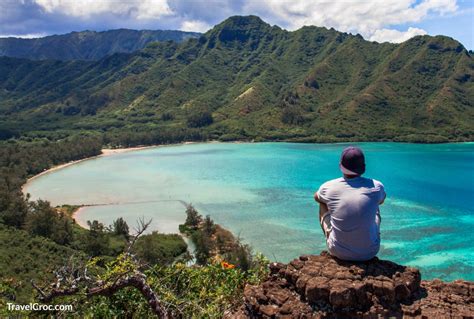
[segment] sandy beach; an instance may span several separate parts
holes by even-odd
[[[39,177],[50,173],[81,162],[98,158],[127,152],[134,151],[163,146],[179,145],[181,144],[159,144],[161,145],[142,146],[126,148],[106,149],[102,149],[99,155],[77,160],[62,164],[54,166],[28,179],[26,183],[22,187],[22,191],[24,194],[26,189],[30,182]],[[182,143],[183,145],[190,143]]]
[[[183,142],[185,143],[169,144],[162,144],[146,146],[141,146],[126,148],[105,148],[101,150],[101,154],[94,156],[58,165],[44,171],[28,179],[26,183],[22,187],[22,191],[25,195],[27,193],[26,189],[31,182],[35,179],[39,177],[79,163],[85,161],[114,155],[128,152],[141,150],[166,146],[176,146],[192,144],[198,143],[200,142]],[[79,225],[84,228],[88,228],[87,223],[83,222],[79,217],[87,208],[96,205],[85,205],[80,207],[73,213],[72,217],[77,223]],[[217,143],[217,141],[210,141],[206,143]]]
[[[89,229],[88,228],[88,224],[82,221],[78,217],[81,212],[82,211],[88,206],[81,206],[72,214],[72,218],[74,219],[77,224],[83,228]]]
[[[35,179],[39,177],[56,171],[81,162],[94,159],[101,157],[105,157],[127,152],[134,151],[163,146],[165,146],[163,143],[162,145],[142,146],[126,148],[107,149],[107,148],[101,150],[101,154],[94,156],[54,166],[28,179],[26,183],[22,187],[22,192],[26,194],[26,190],[29,184]],[[88,224],[81,222],[79,218],[77,218],[83,210],[91,205],[81,206],[73,213],[72,217],[80,226],[84,228],[88,228]]]
[[[75,164],[85,161],[101,157],[110,156],[117,154],[133,151],[159,147],[164,147],[186,145],[200,143],[224,143],[219,141],[209,141],[205,142],[187,142],[172,144],[159,144],[147,146],[141,146],[126,148],[105,148],[101,150],[101,154],[94,156],[54,166],[28,179],[22,187],[22,191],[24,194],[26,189],[30,182],[39,177]],[[240,143],[238,142],[231,142],[234,143]]]

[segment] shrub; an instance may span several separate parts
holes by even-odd
[[[192,229],[194,229],[198,227],[202,220],[202,218],[195,208],[190,204],[191,205],[187,205],[186,212],[187,217],[184,225]]]
[[[170,121],[174,119],[174,115],[168,112],[164,113],[161,116],[161,120],[164,121]]]
[[[134,251],[139,259],[151,265],[167,265],[173,263],[176,259],[176,258],[187,252],[187,246],[182,237],[176,234],[161,234],[157,232],[153,232],[153,233],[141,236],[135,244]]]
[[[128,225],[123,218],[121,218],[121,217],[114,221],[113,225],[114,233],[117,235],[121,235],[125,237],[127,240],[129,237],[129,229]]]
[[[104,225],[96,220],[92,221],[87,221],[89,228],[89,232],[86,233],[84,241],[85,243],[85,249],[91,256],[107,255],[109,246],[109,237],[105,230]]]
[[[188,267],[181,263],[168,266],[153,266],[145,272],[147,282],[156,293],[161,301],[167,308],[172,318],[222,318],[225,312],[229,311],[240,305],[244,287],[248,284],[258,284],[268,276],[268,260],[262,256],[257,256],[257,266],[247,271],[243,271],[225,262],[217,261],[209,265],[199,267],[195,266]],[[78,296],[65,298],[67,302],[75,304],[75,313],[81,317],[89,317],[112,318],[116,317],[139,318],[149,318],[154,317],[147,302],[139,291],[131,287],[119,291],[109,297],[100,296],[86,299]],[[112,282],[125,271],[134,271],[132,262],[126,257],[122,256],[107,264],[105,273],[100,276],[106,282]],[[83,301],[77,303],[78,299]]]
[[[294,125],[301,124],[304,122],[303,112],[298,108],[294,107],[285,107],[282,112],[281,119],[283,123],[288,124]]]
[[[201,111],[203,112],[198,112],[189,114],[187,118],[187,126],[191,128],[195,128],[207,126],[213,123],[213,118],[211,113],[206,111]]]
[[[58,213],[55,209],[51,207],[47,201],[38,200],[38,201],[31,204],[31,211],[28,213],[26,221],[26,230],[33,235],[46,237],[51,239],[56,243],[65,245],[71,243],[73,239],[73,234],[71,222],[63,213]]]

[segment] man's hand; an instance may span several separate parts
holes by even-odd
[[[322,203],[320,199],[319,198],[318,192],[315,192],[314,196],[314,200],[319,203]]]

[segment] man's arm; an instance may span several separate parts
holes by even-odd
[[[384,202],[386,198],[386,194],[384,192],[384,197],[383,198],[379,203],[379,205],[382,205]]]
[[[318,193],[317,191],[314,195],[314,197],[315,201],[319,203],[319,220],[324,234],[325,232],[324,228],[321,222],[323,217],[328,211],[329,210],[327,204],[323,202],[322,201],[319,197]]]

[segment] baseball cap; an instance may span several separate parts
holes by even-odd
[[[363,152],[359,147],[351,146],[344,149],[341,155],[340,168],[343,173],[347,175],[362,175],[365,171],[365,158]]]

